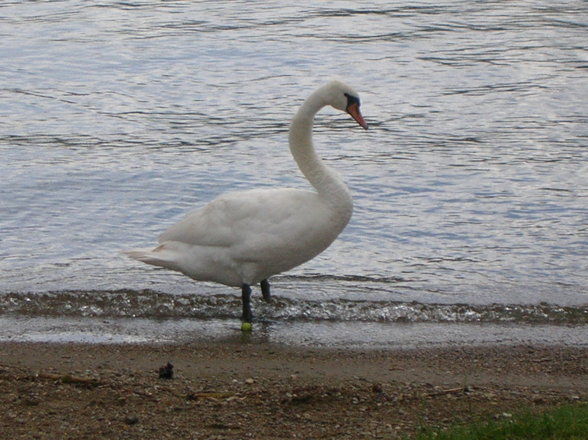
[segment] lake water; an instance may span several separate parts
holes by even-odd
[[[579,326],[585,331],[588,315],[588,4],[583,1],[520,1],[320,2],[154,1],[63,1],[3,1],[0,12],[0,315],[58,319],[187,319],[202,320],[218,330],[239,317],[239,292],[223,286],[194,282],[180,275],[137,263],[119,254],[120,249],[155,244],[157,235],[188,212],[227,191],[265,187],[308,187],[288,153],[287,132],[290,119],[304,98],[330,78],[343,78],[361,93],[363,113],[371,128],[366,133],[346,115],[327,109],[317,116],[314,142],[324,159],[344,176],[354,194],[355,210],[350,225],[326,253],[273,281],[275,305],[254,304],[256,314],[265,322],[320,323],[496,323]]]

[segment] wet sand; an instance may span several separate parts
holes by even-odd
[[[397,438],[417,431],[424,426],[440,426],[479,419],[508,417],[522,407],[537,410],[559,403],[588,399],[588,348],[524,346],[498,346],[391,350],[350,350],[283,346],[278,344],[215,341],[176,345],[101,345],[34,343],[0,343],[0,431],[6,439],[225,439],[335,438],[340,439]],[[159,368],[169,363],[173,364],[173,379],[160,378]]]

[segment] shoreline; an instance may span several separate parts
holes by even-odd
[[[484,418],[503,417],[525,408],[540,410],[555,404],[588,400],[588,348],[558,346],[512,345],[387,349],[353,349],[305,347],[231,340],[223,342],[201,341],[185,344],[97,344],[0,342],[0,384],[5,391],[0,398],[5,412],[0,415],[0,430],[13,438],[41,438],[218,439],[247,438],[266,439],[293,438],[291,433],[298,433],[299,438],[395,438],[418,431],[421,426],[440,426]],[[159,379],[158,369],[169,362],[174,365],[172,380]]]
[[[209,342],[221,344],[232,343],[271,344],[303,348],[321,347],[325,348],[359,350],[363,349],[384,350],[398,350],[416,348],[437,348],[463,346],[482,346],[543,345],[588,348],[588,325],[539,324],[510,322],[486,323],[440,322],[381,322],[347,321],[300,321],[280,320],[255,322],[252,333],[242,333],[239,319],[159,319],[137,318],[15,315],[5,314],[0,316],[0,342],[103,344],[195,344]]]

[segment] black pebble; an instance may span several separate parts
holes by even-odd
[[[172,364],[168,362],[167,365],[163,366],[159,368],[159,378],[162,379],[172,379],[173,377],[173,368],[174,368]]]

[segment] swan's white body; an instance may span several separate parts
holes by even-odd
[[[327,248],[347,225],[352,213],[352,198],[345,184],[333,170],[326,166],[315,152],[312,141],[312,126],[315,114],[324,106],[329,105],[349,113],[365,128],[367,127],[359,112],[359,101],[355,92],[341,82],[333,81],[314,92],[302,105],[291,124],[289,138],[291,152],[300,169],[316,191],[307,191],[295,189],[259,189],[222,195],[202,208],[191,213],[185,218],[171,227],[159,237],[159,246],[151,250],[138,249],[126,251],[129,256],[146,263],[178,271],[196,280],[217,282],[230,286],[240,286],[257,284],[271,276],[291,269],[313,258]]]

